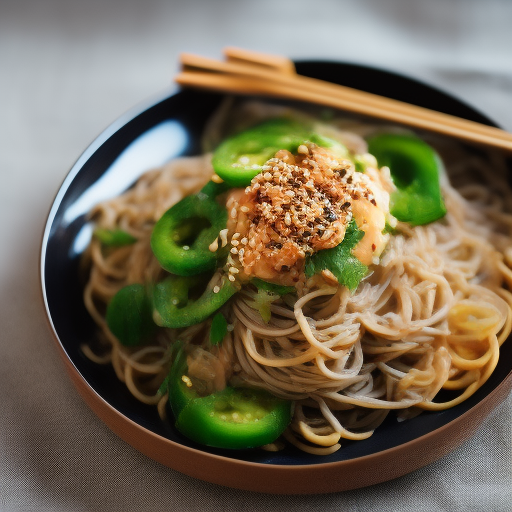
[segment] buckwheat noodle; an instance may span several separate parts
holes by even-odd
[[[221,347],[215,347],[209,356],[212,364],[230,381],[264,389],[296,402],[293,421],[283,437],[298,448],[314,454],[327,454],[338,450],[342,439],[359,440],[368,438],[392,409],[396,411],[399,419],[411,418],[423,410],[443,410],[459,404],[478,390],[487,380],[498,363],[500,347],[511,331],[512,281],[512,216],[505,207],[512,204],[512,194],[506,181],[506,167],[498,155],[475,155],[450,140],[433,138],[429,141],[442,154],[447,172],[441,184],[448,213],[444,219],[418,228],[399,223],[381,258],[355,292],[317,280],[305,286],[295,301],[286,297],[271,304],[272,319],[266,324],[254,305],[255,291],[244,286],[229,305],[230,330]],[[103,228],[118,227],[137,238],[135,244],[107,251],[93,238],[87,254],[90,275],[84,293],[85,305],[102,332],[97,344],[82,348],[95,363],[111,363],[117,376],[140,402],[157,405],[163,417],[166,397],[157,391],[168,371],[172,358],[170,347],[175,339],[207,344],[207,330],[204,323],[183,330],[161,329],[152,344],[135,348],[123,347],[109,331],[104,318],[107,303],[120,288],[132,283],[156,282],[163,274],[150,249],[150,236],[153,225],[171,205],[202,187],[213,176],[209,154],[179,159],[145,174],[127,193],[94,207],[90,217]],[[337,129],[346,144],[365,148],[363,135],[373,128],[354,121],[338,121]],[[279,441],[266,449],[279,449]],[[441,390],[445,399],[435,400]]]

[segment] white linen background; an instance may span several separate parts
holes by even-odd
[[[469,102],[507,129],[512,131],[512,1],[315,0],[201,1],[0,0],[0,323],[0,511],[229,511],[333,511],[504,511],[512,508],[512,402],[510,398],[485,421],[476,435],[457,450],[436,463],[394,481],[350,492],[311,496],[277,496],[233,490],[198,481],[153,462],[120,440],[86,406],[69,380],[46,322],[39,289],[38,252],[45,218],[58,187],[81,152],[111,122],[138,103],[167,87],[178,67],[178,54],[184,51],[219,57],[223,46],[233,45],[300,58],[321,58],[366,63],[422,79]]]

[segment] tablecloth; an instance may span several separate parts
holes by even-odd
[[[202,1],[0,0],[0,311],[0,511],[221,511],[370,511],[506,511],[512,509],[512,397],[507,400],[482,424],[475,436],[449,455],[427,467],[390,482],[350,492],[308,496],[279,496],[244,492],[198,481],[151,461],[118,438],[87,407],[69,380],[45,318],[38,274],[39,249],[46,216],[59,185],[80,153],[104,128],[128,109],[168,86],[177,69],[179,52],[186,51],[219,57],[224,46],[232,45],[299,58],[320,58],[356,62],[390,69],[424,80],[469,102],[507,129],[512,130],[512,3],[505,0],[359,0],[355,1],[317,0]]]

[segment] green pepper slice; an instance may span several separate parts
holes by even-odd
[[[280,285],[263,280],[259,278],[253,278],[251,281],[256,287],[259,290],[263,290],[268,292],[274,294],[281,296],[292,293],[297,293],[296,287],[290,286]]]
[[[153,321],[152,316],[152,306],[144,286],[140,284],[132,284],[120,289],[111,300],[107,308],[106,317],[106,321],[110,330],[119,340],[124,346],[135,346],[141,344],[153,334],[157,327]]]
[[[415,225],[424,225],[437,220],[445,215],[447,211],[442,196],[439,181],[439,177],[443,167],[440,157],[431,146],[415,136],[404,134],[381,133],[368,139],[368,149],[377,159],[380,166],[388,166],[397,189],[391,196],[391,212],[398,220]]]
[[[94,237],[98,239],[104,246],[113,247],[119,247],[134,244],[137,240],[137,239],[125,231],[118,228],[114,229],[96,228],[93,233]]]
[[[214,289],[206,289],[198,299],[194,300],[189,297],[191,291],[205,281],[204,276],[185,277],[172,275],[163,280],[154,287],[153,294],[154,319],[157,325],[170,328],[182,328],[197,324],[205,320],[222,306],[233,295],[238,291],[238,287],[225,277],[216,293]]]
[[[195,442],[212,447],[230,449],[245,449],[258,447],[275,441],[282,433],[291,421],[292,405],[290,401],[280,399],[263,390],[228,387],[221,391],[203,397],[195,390],[193,382],[187,375],[186,353],[180,350],[171,369],[169,381],[169,402],[176,421],[176,428],[184,435]]]
[[[210,341],[211,345],[217,345],[221,344],[228,332],[228,323],[225,317],[222,313],[218,312],[213,316],[210,328]]]
[[[209,181],[200,191],[198,194],[201,197],[206,196],[213,199],[232,188],[230,185],[224,182],[220,183],[212,182],[214,181]]]
[[[284,149],[295,153],[300,145],[308,142],[312,142],[320,146],[331,148],[338,153],[347,154],[346,148],[336,141],[329,138],[313,132],[312,128],[295,120],[284,118],[275,118],[266,121],[227,139],[218,146],[213,155],[212,164],[215,171],[225,182],[234,187],[244,187],[249,185],[252,179],[261,172],[262,166],[280,150]]]
[[[209,246],[216,238],[221,230],[226,227],[227,219],[227,211],[215,201],[209,189],[205,191],[206,187],[216,188],[208,184],[201,192],[186,197],[170,208],[159,220],[154,227],[151,238],[151,246],[154,254],[163,268],[169,272],[181,276],[190,276],[202,273],[216,268],[220,252],[213,252],[209,250]]]

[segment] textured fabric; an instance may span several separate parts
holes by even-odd
[[[512,398],[505,402],[482,425],[475,436],[456,451],[436,463],[394,481],[361,490],[320,496],[286,496],[258,495],[201,482],[161,466],[132,449],[108,430],[82,401],[67,375],[48,328],[40,296],[38,269],[39,246],[45,218],[55,194],[68,169],[92,139],[123,112],[167,86],[177,68],[178,54],[184,50],[218,57],[223,46],[232,45],[288,55],[294,58],[325,58],[365,63],[398,71],[423,79],[466,100],[512,131],[512,3],[507,1],[385,0],[330,1],[282,0],[196,2],[72,0],[1,0],[0,13],[0,229],[0,511],[206,511],[369,511],[509,511],[512,507]]]

